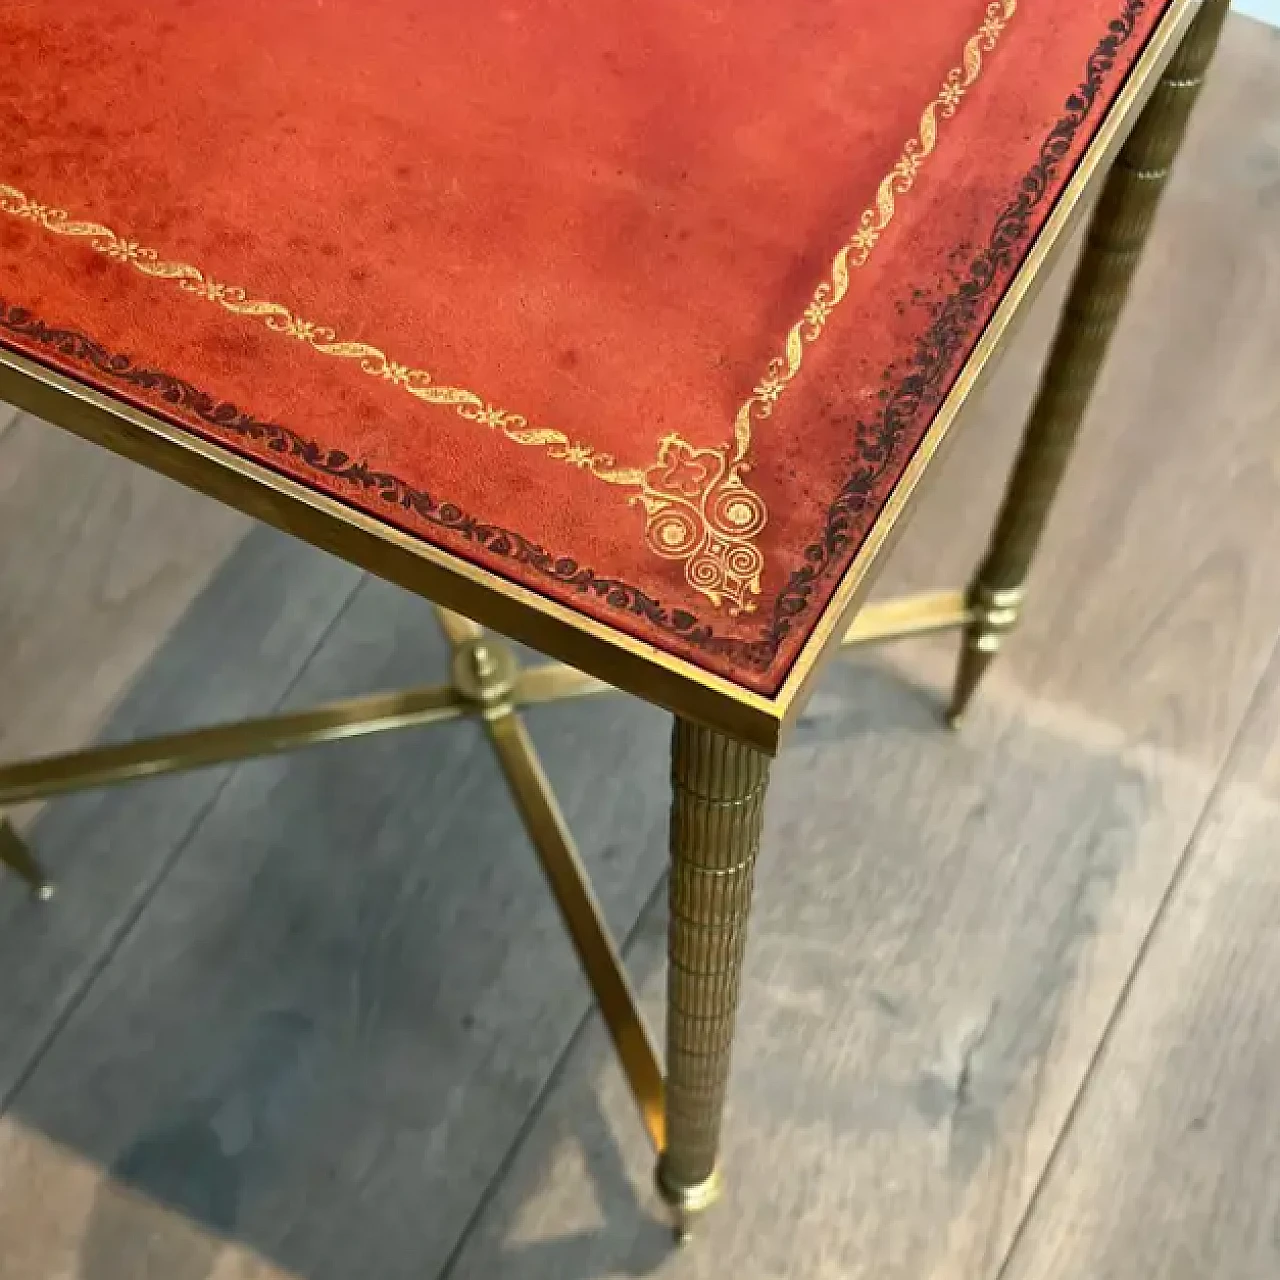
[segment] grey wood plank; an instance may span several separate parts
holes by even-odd
[[[177,620],[251,526],[244,517],[29,416],[17,416],[0,435],[0,706],[0,760],[71,748],[91,737]],[[13,411],[0,406],[0,422]]]
[[[98,1280],[134,1278],[151,1251],[170,1249],[166,1280],[203,1280],[219,1262],[198,1242],[221,1233],[286,1272],[312,1279],[435,1275],[516,1136],[589,1003],[568,944],[478,726],[469,722],[307,752],[238,769],[127,938],[17,1098],[0,1137],[0,1169],[40,1166],[40,1176],[11,1179],[14,1194],[66,1205],[47,1236],[24,1244],[23,1265]],[[533,724],[613,925],[625,931],[651,896],[664,859],[666,717],[651,709],[616,699],[545,711]],[[446,659],[425,604],[367,581],[290,696],[297,706],[358,687],[389,687],[443,675]],[[80,1180],[84,1159],[108,1173],[87,1203]],[[133,1186],[163,1210],[141,1212],[120,1187]],[[52,1143],[76,1162],[39,1159]]]
[[[9,1129],[3,1136],[4,1158],[0,1163],[0,1232],[5,1242],[0,1264],[4,1274],[34,1280],[82,1280],[93,1271],[83,1271],[74,1252],[55,1259],[48,1242],[59,1237],[68,1218],[77,1222],[95,1206],[99,1215],[110,1213],[109,1230],[116,1238],[102,1242],[102,1251],[119,1259],[121,1268],[113,1274],[138,1280],[266,1280],[296,1280],[246,1248],[232,1245],[194,1222],[120,1183],[104,1183],[100,1169],[93,1162],[28,1130]]]
[[[1125,1006],[1088,1082],[1079,1111],[1047,1177],[1003,1276],[1013,1280],[1089,1277],[1113,1280],[1271,1280],[1280,1273],[1280,973],[1280,651],[1268,683],[1187,860],[1187,870],[1164,912]]]
[[[81,794],[45,809],[28,835],[64,888],[48,909],[35,909],[14,877],[0,878],[0,1101],[6,1097],[94,975],[227,778],[228,770],[210,770],[111,791]],[[239,546],[148,663],[146,677],[126,695],[104,729],[104,738],[119,740],[264,712],[283,695],[359,583],[361,574],[283,536],[260,528]],[[49,686],[72,683],[78,663],[45,679]],[[150,532],[163,537],[168,521]]]

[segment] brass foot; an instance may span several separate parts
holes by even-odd
[[[996,656],[996,649],[984,646],[985,636],[966,634],[962,644],[955,681],[950,703],[945,713],[946,725],[953,730],[959,728],[965,713],[984,675]]]
[[[992,589],[979,582],[970,591],[970,601],[973,619],[965,630],[951,702],[946,713],[946,722],[951,729],[958,726],[982,679],[1001,647],[1004,639],[1017,623],[1024,594],[1022,587]]]
[[[43,868],[29,850],[7,819],[0,817],[0,864],[6,867],[26,883],[37,901],[46,902],[54,896],[54,886]]]
[[[695,1221],[720,1198],[723,1188],[721,1175],[718,1167],[706,1178],[700,1182],[689,1186],[674,1185],[666,1170],[664,1160],[660,1156],[655,1173],[655,1182],[658,1193],[671,1211],[674,1233],[678,1243],[683,1244],[689,1240]]]

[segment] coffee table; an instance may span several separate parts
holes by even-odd
[[[954,628],[963,636],[950,718],[957,720],[1018,615],[1028,567],[1228,6],[1225,0],[920,0],[915,4],[655,1],[647,6],[316,0],[192,7],[181,0],[25,0],[0,17],[0,397],[435,601],[454,654],[449,684],[0,767],[0,805],[472,714],[482,717],[596,996],[658,1156],[657,1181],[682,1233],[719,1190],[717,1156],[768,768],[826,661],[843,646]],[[522,707],[620,690],[673,711],[669,980],[664,1071],[521,718]],[[968,588],[862,606],[881,557],[1055,255],[1100,190],[1082,261],[987,556]],[[0,819],[0,858],[45,898],[53,892],[32,850]],[[496,633],[526,642],[559,662],[523,669]]]

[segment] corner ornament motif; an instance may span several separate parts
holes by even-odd
[[[735,418],[732,441],[720,447],[698,448],[673,433],[660,440],[658,461],[644,469],[620,464],[613,455],[491,403],[475,390],[438,383],[427,369],[398,361],[368,342],[340,338],[333,327],[301,318],[289,307],[216,280],[192,264],[169,259],[97,222],[77,219],[0,181],[0,214],[27,221],[56,236],[76,238],[122,266],[172,284],[188,294],[306,345],[320,355],[343,361],[425,403],[452,410],[457,416],[614,486],[627,489],[646,514],[645,544],[661,558],[683,562],[686,580],[693,589],[734,616],[756,611],[765,559],[754,541],[767,523],[766,505],[744,482],[754,427],[770,418],[782,395],[799,374],[807,346],[817,342],[851,285],[851,272],[865,265],[940,140],[940,123],[953,117],[1017,11],[1020,0],[987,0],[982,24],[964,46],[961,63],[950,70],[891,169],[876,189],[875,203],[863,210],[851,239],[839,249],[805,311],[788,332],[782,354],[775,356]]]
[[[764,501],[741,480],[748,464],[737,456],[733,445],[699,449],[673,433],[661,439],[657,462],[644,470],[640,492],[630,500],[646,510],[646,543],[661,558],[683,561],[687,583],[733,616],[756,611],[765,559],[754,541],[768,521]]]

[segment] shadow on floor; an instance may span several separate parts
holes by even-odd
[[[61,873],[63,896],[47,915],[0,896],[0,989],[15,987],[3,1023],[11,1116],[109,1171],[79,1234],[79,1280],[208,1280],[218,1267],[217,1237],[241,1242],[288,1273],[314,1280],[468,1275],[464,1236],[474,1218],[495,1239],[504,1169],[560,1085],[555,1077],[591,1008],[587,992],[486,744],[472,725],[408,732],[61,802],[37,821],[31,838]],[[171,637],[105,731],[107,739],[241,713],[439,678],[447,659],[426,606],[262,529],[251,536]],[[989,766],[974,749],[946,745],[932,694],[905,684],[871,659],[837,666],[798,731],[769,819],[778,857],[826,823],[815,857],[854,863],[842,799],[859,795],[859,836],[875,827],[879,852],[909,858],[922,833],[903,818],[902,800],[921,782],[907,763],[894,790],[864,788],[895,761],[926,757],[970,798],[970,823],[980,822]],[[533,730],[615,932],[662,929],[668,717],[629,699],[612,698],[539,711]],[[594,1203],[609,1227],[566,1231],[504,1251],[483,1273],[577,1278],[601,1274],[601,1249],[617,1274],[647,1274],[670,1256],[671,1237],[615,1143],[581,1144]],[[1087,791],[1091,766],[1072,747],[1046,740],[1028,754],[1036,779],[1068,774]],[[118,1188],[133,1188],[208,1232],[180,1240]],[[661,948],[632,956],[637,983],[660,986]],[[793,787],[823,760],[837,766],[816,809],[813,787]],[[852,890],[830,874],[796,920]],[[590,1093],[578,1094],[580,1111],[553,1123],[596,1131]],[[284,604],[279,581],[302,582],[306,606]],[[808,893],[817,862],[793,881]]]

